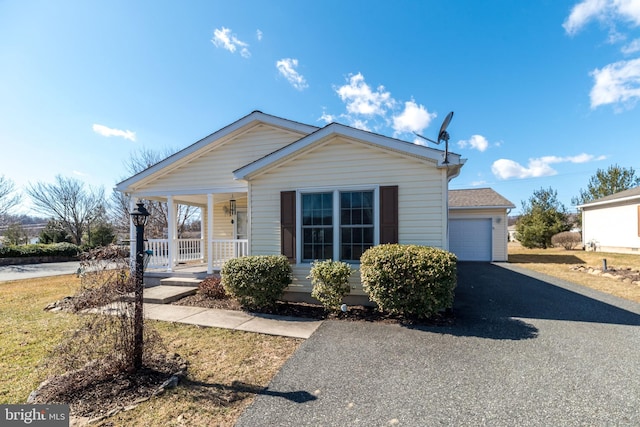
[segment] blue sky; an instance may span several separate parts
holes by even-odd
[[[596,171],[615,164],[640,170],[640,0],[436,1],[184,1],[72,1],[0,0],[0,173],[20,187],[37,182],[52,182],[57,174],[77,178],[94,187],[102,186],[108,191],[126,175],[124,163],[140,147],[161,151],[182,148],[255,110],[318,126],[335,121],[413,142],[415,131],[435,140],[441,122],[449,111],[456,113],[449,127],[450,149],[468,159],[460,175],[450,183],[450,189],[491,187],[518,206],[538,189],[552,187],[567,207]]]

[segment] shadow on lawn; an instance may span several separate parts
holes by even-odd
[[[508,258],[510,263],[514,263],[525,264],[529,263],[550,264],[584,264],[587,262],[574,255],[552,254],[510,254]]]
[[[282,392],[271,390],[267,387],[263,387],[245,383],[240,381],[234,381],[229,385],[214,383],[209,383],[187,379],[182,383],[191,390],[192,394],[195,394],[196,399],[200,398],[205,399],[214,399],[224,405],[232,403],[246,398],[250,395],[265,395],[283,398],[295,403],[304,403],[318,399],[317,397],[304,390],[288,392]]]
[[[538,328],[524,320],[538,319],[640,326],[640,309],[636,312],[625,309],[571,290],[574,285],[560,281],[554,283],[544,280],[544,276],[536,277],[535,273],[507,264],[503,266],[487,263],[459,262],[458,267],[458,285],[455,296],[454,309],[455,322],[452,326],[440,327],[417,326],[413,329],[458,336],[473,336],[491,339],[512,340],[532,339],[538,336]]]

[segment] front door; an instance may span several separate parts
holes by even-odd
[[[248,239],[247,226],[247,211],[238,209],[236,215],[235,227],[234,228],[235,239]]]

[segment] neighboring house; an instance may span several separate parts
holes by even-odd
[[[238,256],[285,254],[293,265],[294,279],[289,291],[308,293],[312,286],[307,278],[311,262],[317,259],[340,259],[357,264],[362,253],[369,247],[383,243],[417,244],[449,249],[448,232],[449,204],[451,208],[453,243],[475,259],[506,260],[506,213],[513,205],[489,189],[448,191],[448,182],[458,175],[465,161],[457,154],[431,148],[334,123],[318,128],[255,111],[117,185],[116,189],[131,196],[132,209],[139,198],[167,202],[169,215],[168,239],[150,240],[146,245],[155,252],[150,264],[172,272],[180,262],[200,259],[205,263],[209,274],[219,269],[227,259]],[[176,239],[176,213],[178,204],[201,207],[202,235],[201,239]],[[359,275],[352,278],[353,294],[362,294]]]
[[[582,212],[582,238],[585,249],[610,252],[631,253],[636,253],[640,251],[640,186],[632,189],[619,192],[578,206]]]
[[[449,250],[457,255],[460,260],[473,261],[508,261],[507,243],[509,237],[508,230],[508,213],[515,205],[490,188],[476,188],[478,189],[449,190]]]

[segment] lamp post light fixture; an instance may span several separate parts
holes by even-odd
[[[136,371],[142,367],[143,345],[143,300],[144,248],[144,228],[150,215],[144,206],[143,203],[139,202],[136,209],[130,213],[132,221],[136,228],[136,246],[135,269],[134,313],[134,341],[133,364],[132,368]]]

